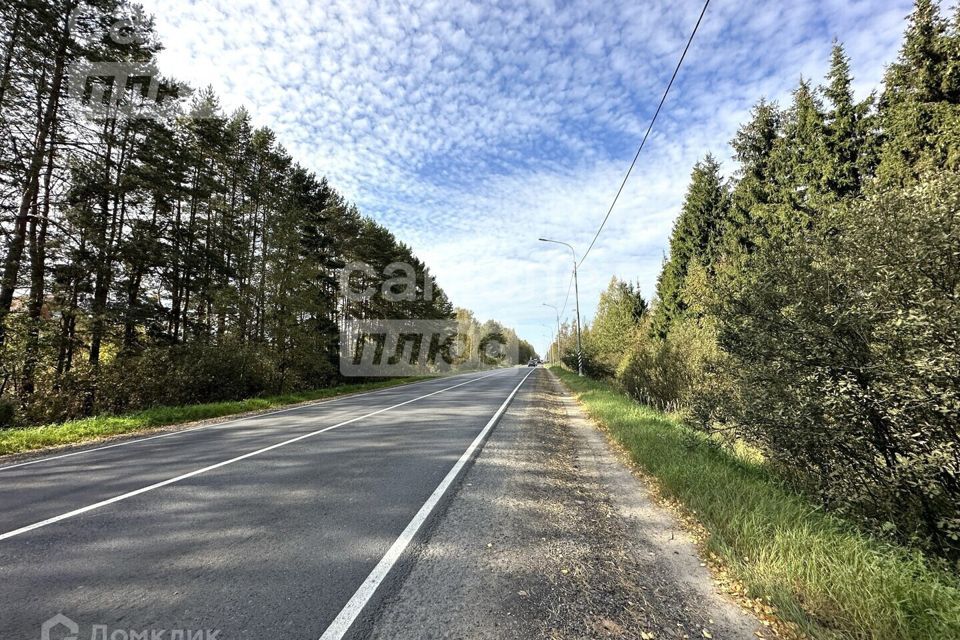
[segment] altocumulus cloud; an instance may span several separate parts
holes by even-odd
[[[167,49],[161,55],[162,70],[198,86],[213,85],[229,109],[245,104],[259,124],[271,126],[296,159],[325,175],[364,211],[389,226],[425,259],[456,303],[513,326],[543,349],[548,341],[553,316],[540,303],[563,304],[569,281],[569,254],[536,241],[539,236],[557,237],[585,249],[612,198],[702,5],[699,0],[620,0],[556,2],[552,0],[383,2],[356,0],[146,0]],[[878,85],[899,44],[911,0],[811,0],[803,3],[760,0],[714,0],[656,129],[604,233],[581,272],[581,297],[587,318],[611,274],[637,280],[650,296],[693,163],[709,151],[724,160],[727,173],[734,171],[727,142],[760,96],[785,101],[801,77],[819,80],[826,70],[832,39],[843,40],[852,59],[858,93],[865,96]]]

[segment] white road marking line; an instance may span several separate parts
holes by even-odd
[[[211,465],[132,491],[26,526],[1,534],[0,541],[77,516],[90,511],[149,492],[181,481],[267,452],[332,430],[412,403],[496,375],[500,371],[476,378],[375,411],[353,418],[349,420],[266,447]]]
[[[322,635],[319,640],[341,640],[347,632],[417,533],[459,474],[476,449],[480,446],[507,408],[525,381],[537,369],[533,369],[526,374],[438,486],[385,554]]]
[[[169,432],[141,438],[136,438],[105,446],[90,448],[53,456],[46,456],[33,460],[8,465],[0,466],[0,472],[16,468],[104,450],[171,436],[183,434],[214,427],[220,427],[250,419],[264,417],[311,407],[378,393],[382,393],[448,378],[457,378],[467,373],[398,385],[370,391],[343,395],[337,397],[325,398],[298,404],[294,406],[256,414]],[[40,450],[33,452],[24,452],[25,454],[34,453],[40,454]],[[164,425],[159,427],[170,426],[175,425]]]

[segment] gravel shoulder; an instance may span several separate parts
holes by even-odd
[[[650,500],[647,487],[622,464],[602,433],[583,414],[576,402],[549,371],[540,369],[527,382],[481,452],[429,536],[418,547],[401,584],[382,603],[364,635],[376,638],[727,638],[763,638],[760,621],[718,593],[693,544],[672,514]]]

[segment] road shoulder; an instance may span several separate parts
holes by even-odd
[[[755,638],[762,627],[754,617],[719,595],[693,544],[670,513],[650,500],[646,487],[623,466],[601,432],[585,418],[576,402],[549,371],[541,370],[526,383],[483,450],[428,538],[421,543],[401,585],[384,601],[367,632],[374,638],[684,638]]]

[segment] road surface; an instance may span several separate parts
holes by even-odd
[[[110,446],[0,465],[0,638],[40,638],[42,623],[60,613],[79,626],[78,638],[135,632],[218,631],[218,638],[337,638],[357,632],[367,614],[403,575],[411,541],[426,533],[489,432],[527,376],[549,375],[541,369],[519,368],[432,380],[148,438],[121,441]],[[50,637],[61,637],[70,630],[62,624]]]
[[[527,380],[425,542],[421,544],[402,585],[378,605],[368,632],[372,640],[431,640],[468,638],[472,640],[586,640],[686,640],[693,639],[754,640],[772,637],[762,623],[722,594],[698,553],[695,544],[675,515],[652,501],[648,485],[623,464],[617,451],[554,376],[541,372]]]

